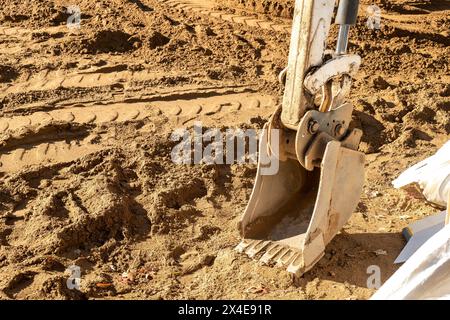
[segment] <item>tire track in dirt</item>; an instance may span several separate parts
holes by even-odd
[[[34,76],[29,78],[22,82],[0,89],[0,97],[10,94],[14,94],[25,93],[35,91],[43,91],[54,90],[64,88],[89,88],[113,86],[117,86],[124,89],[132,88],[134,83],[144,82],[148,81],[157,80],[164,77],[176,76],[180,74],[173,72],[156,72],[146,69],[139,71],[135,71],[127,70],[128,65],[119,65],[88,71],[69,73],[65,73],[61,70],[53,71],[45,70]],[[184,73],[183,76],[192,76],[194,75]]]
[[[49,109],[55,109],[68,108],[78,104],[87,105],[93,105],[100,104],[105,106],[115,104],[121,102],[132,103],[166,101],[171,101],[232,94],[245,93],[252,93],[256,92],[256,85],[252,83],[245,85],[207,85],[203,86],[193,85],[185,85],[174,88],[166,88],[158,86],[152,86],[152,84],[137,82],[133,79],[128,87],[118,86],[112,85],[115,89],[104,92],[96,87],[85,89],[90,93],[82,96],[55,98],[51,96],[35,98],[33,95],[33,100],[19,105],[14,108],[4,109],[4,116],[8,113],[20,114],[39,111],[45,111]],[[30,91],[30,95],[35,94]],[[50,90],[45,92],[54,92]]]
[[[69,142],[63,141],[58,141],[46,143],[42,143],[35,146],[25,146],[15,149],[0,156],[0,164],[1,162],[0,172],[15,172],[29,165],[45,164],[49,164],[53,162],[61,163],[73,161],[77,159],[102,149],[102,146],[89,143],[84,140],[74,140]]]
[[[0,36],[7,36],[8,38],[12,37],[18,39],[24,40],[28,40],[26,37],[32,33],[35,32],[44,32],[42,31],[49,32],[60,31],[64,30],[60,27],[52,27],[44,29],[38,30],[34,30],[26,28],[18,27],[6,27],[2,26],[4,27],[0,27]]]
[[[232,23],[243,24],[255,28],[260,28],[273,31],[287,33],[291,33],[291,21],[288,19],[277,19],[280,21],[272,21],[260,17],[240,15],[241,14],[231,14],[215,9],[215,2],[210,0],[167,0],[165,3],[172,7],[192,11],[215,18],[221,19]]]
[[[109,86],[120,84],[120,86],[127,87],[131,87],[131,82],[155,80],[169,74],[160,72],[151,72],[150,70],[146,70],[137,72],[131,71],[113,71],[104,73],[102,72],[93,72],[65,74],[61,71],[52,72],[47,70],[38,75],[22,83],[6,88],[2,91],[2,95],[27,92],[32,91],[40,91],[53,90],[61,88],[87,88]]]
[[[233,23],[242,24],[255,28],[260,28],[277,32],[290,33],[292,26],[292,20],[284,18],[282,19],[278,18],[277,21],[270,21],[261,17],[249,16],[238,14],[232,14],[215,9],[216,3],[212,0],[166,0],[166,4],[172,7],[192,11]],[[435,33],[431,30],[424,32],[412,27],[407,23],[415,22],[424,18],[416,15],[409,15],[401,16],[383,13],[383,20],[386,19],[394,27],[398,30],[398,36],[403,37],[425,38],[441,44],[448,45],[450,40],[447,35],[443,35]],[[426,11],[423,15],[433,16],[434,11]],[[361,5],[362,12],[366,12],[368,5]],[[443,10],[439,12],[444,12],[447,10]]]
[[[0,43],[3,43],[0,47],[0,54],[24,54],[28,53],[23,49],[26,48],[28,52],[38,51],[43,42],[48,42],[51,40],[56,43],[61,38],[70,33],[70,31],[67,27],[59,26],[40,29],[32,29],[20,27],[14,27],[0,26]]]
[[[195,121],[207,121],[208,119],[224,117],[233,112],[248,112],[249,115],[256,116],[266,115],[274,109],[274,98],[256,93],[238,93],[200,98],[182,99],[171,101],[137,102],[133,103],[121,102],[107,105],[99,104],[87,106],[83,105],[75,105],[67,108],[45,112],[36,112],[29,115],[21,116],[4,117],[0,119],[0,134],[12,134],[16,132],[25,130],[31,126],[44,126],[52,123],[87,124],[97,125],[115,123],[122,123],[142,120],[147,118],[151,120],[163,116],[180,126],[185,126],[191,124]],[[51,137],[44,136],[42,142],[31,144],[16,142],[12,148],[7,146],[0,150],[0,172],[7,173],[18,171],[26,166],[41,164],[70,162],[89,154],[103,149],[108,146],[108,139],[115,139],[111,137],[106,137],[99,143],[91,136],[78,139],[68,138],[58,141],[48,141]]]
[[[198,76],[198,74],[184,71],[180,72],[176,71],[156,71],[145,67],[138,70],[131,70],[130,63],[122,63],[120,64],[110,64],[100,67],[94,67],[84,70],[68,71],[60,69],[55,70],[47,69],[43,70],[36,74],[28,73],[18,82],[11,84],[0,84],[0,99],[8,95],[20,94],[21,95],[36,91],[41,92],[60,89],[69,89],[73,88],[88,89],[94,89],[104,87],[108,87],[117,91],[130,90],[137,87],[141,89],[144,83],[170,78],[176,78],[180,76],[191,78]],[[0,27],[0,43],[5,43],[0,48],[0,53],[11,54],[11,50],[21,52],[25,46],[30,48],[34,46],[40,47],[42,43],[51,40],[57,40],[72,32],[66,27],[59,26],[36,30],[18,27]],[[33,37],[39,38],[33,41]]]

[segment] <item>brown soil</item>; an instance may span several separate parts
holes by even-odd
[[[273,17],[292,18],[294,10],[295,1],[291,0],[263,0],[259,1],[249,0],[217,0],[218,6],[222,9],[229,10],[233,10],[238,9],[246,11],[250,13],[259,13],[271,15]]]
[[[359,205],[352,219],[327,249],[327,254],[311,272],[296,280],[283,271],[262,266],[232,250],[240,242],[236,224],[249,199],[256,171],[252,165],[217,165],[179,166],[172,162],[170,153],[176,143],[169,138],[174,129],[193,126],[195,121],[202,121],[205,128],[260,128],[274,110],[282,91],[276,77],[286,64],[289,41],[289,13],[292,9],[288,1],[257,1],[239,11],[229,9],[238,0],[200,1],[190,0],[78,1],[82,12],[81,29],[68,29],[65,25],[68,18],[63,1],[24,1],[4,0],[0,17],[0,297],[6,299],[82,299],[100,298],[175,299],[179,298],[206,299],[232,298],[279,299],[367,299],[374,291],[366,288],[367,268],[372,265],[381,266],[383,282],[397,269],[393,262],[404,244],[401,231],[408,223],[438,211],[391,188],[390,182],[406,167],[430,155],[447,140],[450,133],[450,101],[449,50],[450,6],[445,1],[375,1],[383,10],[382,30],[367,29],[364,5],[358,25],[353,31],[350,49],[363,57],[364,63],[353,89],[351,99],[356,108],[355,123],[365,131],[361,148],[367,155],[367,182]],[[66,268],[78,265],[82,272],[81,291],[68,290]]]

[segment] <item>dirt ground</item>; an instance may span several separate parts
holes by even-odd
[[[358,25],[352,32],[350,50],[363,56],[363,66],[355,82],[351,100],[355,105],[355,124],[365,130],[361,150],[367,154],[367,182],[359,205],[351,220],[327,249],[326,255],[311,272],[296,280],[283,270],[262,266],[232,250],[240,241],[236,226],[249,198],[256,173],[255,165],[213,165],[179,166],[171,161],[171,150],[177,144],[169,136],[177,128],[192,127],[195,121],[202,121],[205,128],[260,128],[275,109],[283,90],[276,78],[287,62],[293,0],[266,0],[124,0],[72,1],[82,12],[80,29],[68,29],[66,21],[74,21],[64,6],[68,1],[0,0],[0,299],[368,299],[375,291],[367,289],[368,267],[374,265],[381,267],[383,282],[397,270],[393,263],[405,243],[400,233],[408,223],[439,211],[394,189],[390,183],[408,166],[429,156],[447,141],[450,131],[450,2],[442,0],[363,1]],[[381,30],[367,28],[367,6],[373,3],[382,9]],[[81,286],[79,291],[67,288],[68,268],[75,265],[81,268]]]

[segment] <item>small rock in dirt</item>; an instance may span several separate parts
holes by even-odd
[[[222,76],[222,73],[220,71],[214,70],[207,70],[207,75],[210,79],[215,80],[220,80]]]
[[[234,76],[239,76],[245,73],[245,69],[242,68],[242,67],[235,65],[231,65],[229,68],[229,69]]]
[[[0,65],[0,83],[12,82],[14,80],[18,77],[18,73],[13,67],[2,65]]]
[[[442,89],[439,93],[440,96],[443,97],[449,97],[450,95],[450,85],[446,85],[445,88]]]
[[[394,50],[393,50],[395,54],[401,54],[410,53],[412,52],[410,47],[408,45],[404,44],[398,47],[394,48]]]
[[[68,20],[71,15],[68,11],[67,8],[60,6],[59,6],[52,9],[53,13],[53,14],[50,19],[51,24],[54,26],[55,26],[67,23]]]
[[[387,251],[380,249],[373,252],[378,256],[386,256],[388,255]]]
[[[377,76],[377,77],[373,79],[373,85],[375,89],[384,90],[389,88],[392,86],[381,76]]]
[[[205,225],[206,226],[201,226],[199,230],[194,239],[198,241],[205,241],[209,239],[214,235],[221,231],[221,229],[217,227]]]
[[[383,195],[382,194],[382,193],[378,191],[370,191],[372,192],[368,192],[367,195],[369,199],[372,199],[377,198]]]
[[[155,32],[149,37],[148,44],[151,49],[156,49],[156,48],[164,46],[170,42],[170,38],[169,38],[158,32]]]

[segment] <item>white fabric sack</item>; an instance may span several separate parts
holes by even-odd
[[[450,190],[450,140],[433,156],[417,164],[406,171],[397,179],[393,183],[395,188],[403,188],[416,183],[419,187],[421,192],[429,202],[445,207],[449,198]]]
[[[448,225],[434,236],[421,247],[378,291],[370,300],[429,300],[433,299],[446,300],[450,300],[450,225]]]

